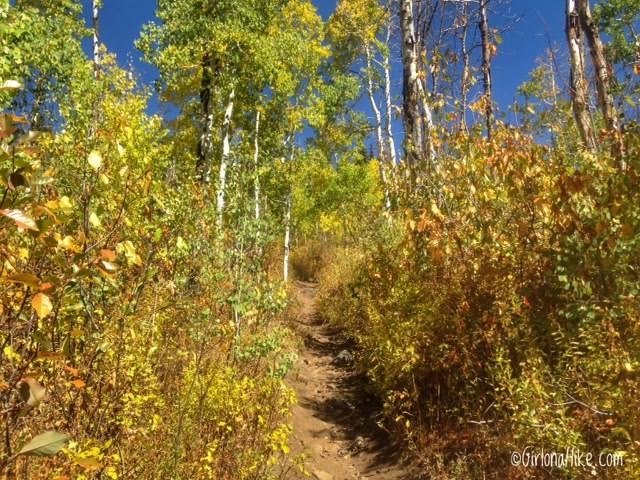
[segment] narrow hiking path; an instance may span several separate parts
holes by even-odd
[[[302,282],[295,282],[295,293],[300,309],[295,327],[304,339],[304,347],[301,353],[297,369],[287,383],[296,391],[298,403],[293,410],[293,451],[297,454],[304,454],[306,459],[305,465],[313,480],[415,480],[419,477],[403,466],[398,449],[393,448],[385,432],[375,424],[376,408],[373,401],[363,390],[365,379],[356,373],[350,363],[348,342],[337,332],[323,323],[316,309],[316,285]],[[293,480],[308,478],[298,474]]]

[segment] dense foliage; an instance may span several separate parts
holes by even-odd
[[[340,1],[328,23],[322,20],[309,0],[162,0],[157,5],[157,22],[144,26],[136,46],[160,74],[155,86],[170,115],[150,114],[150,90],[99,43],[98,29],[87,28],[79,0],[0,0],[0,476],[7,479],[269,479],[305,474],[302,459],[291,455],[290,412],[297,399],[285,381],[296,361],[295,342],[287,321],[289,265],[298,279],[320,282],[320,309],[326,319],[355,341],[357,367],[366,374],[373,395],[381,402],[380,424],[401,441],[433,479],[640,478],[640,130],[637,123],[639,6],[636,0],[603,0],[594,8],[594,17],[584,8],[567,23],[587,39],[594,72],[559,66],[560,53],[553,47],[518,91],[518,102],[510,108],[518,126],[507,125],[491,98],[491,61],[503,40],[497,28],[490,28],[485,2]],[[519,468],[510,463],[510,454],[527,446],[561,452],[569,449],[614,454],[625,463],[606,470]],[[82,44],[95,32],[95,57],[86,55]],[[402,57],[402,109],[394,71]],[[564,92],[559,79],[566,72],[573,85]],[[413,130],[400,137],[398,116]],[[472,45],[474,27],[483,41]],[[94,26],[97,27],[100,2],[96,2]],[[608,37],[603,51],[599,29]]]
[[[628,468],[611,478],[634,478],[638,475],[636,446],[631,441],[638,433],[638,289],[639,245],[638,185],[634,175],[622,176],[607,157],[554,151],[536,144],[516,131],[502,130],[492,143],[479,139],[471,147],[463,137],[441,167],[442,202],[405,210],[403,219],[371,240],[368,249],[346,248],[340,260],[322,272],[323,308],[330,320],[346,327],[361,347],[361,365],[366,368],[374,390],[384,401],[387,414],[429,463],[461,461],[459,476],[478,479],[482,472],[502,472],[508,465],[510,452],[524,444],[562,451],[578,446],[587,451],[624,452]],[[637,142],[629,146],[636,169]],[[491,426],[471,427],[469,421]],[[536,479],[541,472],[529,472]]]

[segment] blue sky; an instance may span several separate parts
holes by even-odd
[[[564,46],[564,2],[557,0],[512,0],[508,8],[500,7],[500,11],[509,12],[509,15],[522,17],[519,22],[503,35],[504,42],[500,47],[499,54],[494,63],[494,78],[495,98],[503,111],[512,102],[517,88],[527,77],[529,73],[535,66],[535,59],[543,54],[548,45],[548,41],[545,31],[549,32],[552,41]],[[105,0],[102,12],[102,40],[107,46],[109,50],[117,54],[122,65],[131,64],[145,82],[150,84],[155,78],[154,70],[140,61],[140,53],[135,50],[133,43],[138,36],[142,25],[153,19],[157,0]],[[331,14],[335,7],[336,0],[313,0],[325,19]],[[507,18],[493,17],[492,24],[498,27],[507,23]],[[88,15],[90,0],[83,0]]]

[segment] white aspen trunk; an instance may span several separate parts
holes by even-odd
[[[293,200],[293,187],[290,183],[286,201],[285,222],[284,249],[283,262],[283,278],[285,283],[288,282],[289,276],[289,262],[291,243],[291,224]],[[286,138],[284,142],[285,149],[290,148],[287,161],[289,165],[289,175],[291,172],[291,167],[294,157],[294,143],[295,133],[291,132]]]
[[[92,12],[93,46],[94,79],[98,79],[99,75],[100,63],[100,41],[99,20],[99,16],[100,0],[92,0]]]
[[[286,206],[285,221],[284,253],[283,264],[283,278],[285,283],[287,283],[289,278],[289,258],[290,254],[291,232],[292,199],[292,191],[290,187],[290,189],[287,198]]]
[[[570,91],[575,121],[583,143],[586,148],[594,152],[597,147],[596,139],[588,104],[588,85],[585,72],[585,64],[583,46],[583,35],[576,0],[567,0],[566,7],[566,17],[567,22],[566,29],[569,51],[569,55],[571,70],[571,86]]]
[[[226,181],[226,177],[230,153],[231,120],[233,113],[235,93],[235,90],[232,90],[229,97],[224,119],[223,128],[224,132],[222,153],[219,174],[216,209],[217,217],[217,225],[220,232],[223,224],[223,217],[225,205]],[[210,176],[210,169],[206,176]]]
[[[468,105],[468,98],[470,79],[470,57],[467,45],[468,29],[469,24],[466,4],[464,4],[463,11],[464,20],[463,31],[461,41],[461,45],[463,61],[463,69],[461,83],[461,119],[460,121],[461,129],[468,134],[469,132],[466,116]]]
[[[589,45],[590,54],[595,73],[595,79],[598,102],[605,122],[606,128],[615,135],[613,152],[615,156],[619,157],[623,154],[624,146],[622,140],[620,121],[619,114],[615,106],[611,93],[609,67],[605,54],[605,48],[601,39],[599,28],[592,18],[589,0],[578,0],[578,8],[582,27]]]
[[[384,75],[384,91],[386,106],[386,128],[388,148],[392,170],[397,164],[396,147],[392,127],[392,104],[391,97],[392,93],[391,78],[390,53],[387,52],[384,57],[383,63]],[[391,33],[391,17],[390,15],[386,36],[386,45],[389,49]]]
[[[254,191],[255,213],[255,218],[256,222],[260,221],[261,214],[260,203],[260,195],[261,193],[260,188],[259,165],[259,139],[260,121],[261,115],[260,111],[257,111],[256,116],[254,147]]]
[[[430,167],[432,166],[435,158],[435,147],[433,142],[434,134],[434,127],[432,111],[429,104],[426,89],[422,82],[418,78],[418,88],[422,102],[424,117],[424,125],[425,131],[424,148],[426,151],[427,159]]]
[[[386,165],[387,161],[385,153],[385,149],[382,126],[382,119],[381,112],[377,104],[374,93],[374,88],[372,74],[371,52],[369,44],[365,44],[365,51],[367,66],[367,91],[369,100],[374,114],[376,126],[376,137],[379,155],[380,172],[382,180],[385,199],[385,207],[390,211],[391,205],[388,181],[386,171]]]
[[[421,83],[418,75],[415,27],[414,22],[414,9],[412,0],[402,0],[400,7],[400,22],[402,45],[403,77],[403,122],[405,134],[405,147],[407,162],[411,170],[420,156],[420,150],[423,144],[422,135],[422,120],[419,109],[420,93],[420,87]]]

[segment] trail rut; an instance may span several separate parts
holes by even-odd
[[[349,344],[339,333],[323,323],[317,311],[315,298],[317,289],[315,284],[296,282],[295,292],[300,309],[295,328],[303,336],[304,344],[296,370],[287,381],[296,392],[299,403],[293,408],[293,439],[292,446],[294,453],[306,455],[305,467],[313,480],[415,480],[420,477],[405,465],[400,456],[400,451],[391,444],[387,435],[375,422],[376,405],[373,399],[364,392],[365,379],[353,369],[348,358],[341,358],[340,354],[349,351]],[[300,480],[310,478],[301,474],[292,475],[291,480]]]

